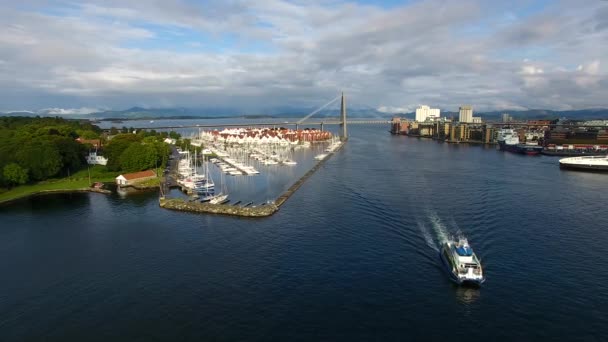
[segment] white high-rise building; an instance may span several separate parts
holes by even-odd
[[[459,108],[459,122],[464,123],[472,123],[473,121],[473,110],[472,106],[468,105],[464,105]]]
[[[434,120],[439,119],[440,115],[440,109],[433,108],[429,108],[431,107],[425,105],[421,105],[416,109],[416,113],[415,120],[418,122],[423,122],[427,120],[427,119]]]

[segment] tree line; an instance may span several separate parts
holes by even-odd
[[[101,129],[87,121],[79,120],[72,120],[56,117],[0,117],[0,187],[6,187],[68,176],[72,173],[87,167],[85,156],[94,146],[80,143],[75,139],[100,139],[103,145],[103,155],[108,159],[107,170],[118,172],[122,171],[129,172],[139,171],[166,164],[171,148],[162,141],[167,137],[180,138],[176,132],[141,131],[134,134],[125,128],[108,137],[104,136]]]

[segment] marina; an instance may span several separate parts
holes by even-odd
[[[346,115],[345,100],[341,95],[341,123],[339,134],[312,128],[295,129],[262,127],[238,127],[210,130],[199,130],[191,134],[188,140],[201,151],[202,157],[198,158],[196,148],[193,152],[175,149],[170,175],[166,176],[162,182],[159,201],[160,207],[177,210],[244,216],[271,216],[332,154],[337,153],[347,140]],[[252,209],[266,205],[264,210]],[[218,209],[219,205],[227,208]],[[206,154],[214,157],[207,158]]]
[[[337,138],[332,138],[327,141],[318,141],[312,144],[307,140],[303,143],[282,145],[283,150],[278,152],[275,145],[270,149],[240,145],[222,148],[216,141],[207,140],[206,144],[216,144],[208,149],[217,157],[207,161],[203,158],[203,164],[204,174],[201,181],[215,186],[208,188],[201,188],[183,180],[193,178],[192,174],[201,175],[189,159],[190,153],[179,152],[181,158],[177,162],[177,172],[173,173],[178,178],[177,183],[181,185],[181,191],[191,196],[186,198],[168,190],[168,195],[160,197],[159,203],[162,208],[185,211],[253,217],[268,216],[274,214],[285,201],[326,161],[328,156],[339,151],[345,142]],[[277,179],[280,174],[295,175],[294,170],[295,165],[301,166],[296,169],[300,172],[306,171],[300,178],[292,179],[283,178],[286,182],[283,186],[288,186],[285,191],[276,195],[260,202],[257,207],[251,199],[257,195],[251,190],[253,184],[264,184],[264,180],[268,181]],[[252,177],[245,177],[238,181],[226,182],[226,175],[241,175],[246,174]],[[252,160],[258,163],[262,169],[258,171],[252,166],[244,165]],[[275,167],[280,162],[266,163],[270,160],[282,159],[285,169]],[[316,151],[324,151],[322,160],[315,156],[313,161],[311,156]],[[291,155],[289,162],[285,162],[285,151],[289,151]],[[274,189],[266,187],[267,195]],[[243,188],[250,189],[246,196]],[[237,159],[233,159],[232,155],[238,155]],[[219,174],[219,183],[212,179],[218,179]],[[290,172],[282,173],[283,169]],[[331,133],[325,135],[331,138]],[[309,171],[304,168],[310,166]]]

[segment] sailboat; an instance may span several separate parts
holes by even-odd
[[[222,204],[227,202],[228,200],[228,196],[226,186],[224,181],[224,177],[223,173],[220,173],[221,177],[221,192],[214,196],[209,202],[211,204]]]
[[[197,191],[200,193],[206,193],[213,192],[214,188],[214,182],[209,173],[208,162],[206,161],[204,155],[203,157],[204,179],[204,180],[200,182],[197,186]]]

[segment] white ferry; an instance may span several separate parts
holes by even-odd
[[[560,168],[566,169],[581,170],[585,171],[608,172],[608,155],[606,156],[585,156],[575,157],[563,158],[559,160]]]
[[[485,280],[482,267],[479,260],[469,245],[467,239],[460,239],[458,242],[448,241],[444,244],[440,252],[440,257],[444,266],[450,277],[450,279],[458,284],[462,284],[481,285]]]

